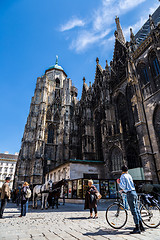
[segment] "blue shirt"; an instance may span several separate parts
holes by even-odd
[[[122,190],[123,189],[124,192],[133,191],[135,190],[134,183],[131,175],[127,173],[123,173],[125,174],[122,174],[120,178],[120,182],[119,186]]]

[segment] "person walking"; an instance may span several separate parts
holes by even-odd
[[[0,215],[1,220],[3,217],[4,210],[6,207],[7,203],[10,199],[11,195],[10,189],[9,187],[10,177],[6,177],[5,182],[2,186],[1,198],[1,202]]]
[[[128,172],[128,168],[125,164],[123,167],[122,165],[122,174],[119,180],[117,178],[117,183],[118,183],[121,190],[120,191],[120,192],[124,192],[127,194],[127,198],[130,209],[133,216],[134,221],[135,225],[135,227],[131,233],[132,234],[141,233],[141,231],[145,231],[144,226],[143,228],[141,216],[138,206],[137,199],[138,201],[137,192],[136,194],[134,183],[132,177]]]
[[[20,185],[19,185],[16,191],[16,203],[18,207],[20,203],[21,193],[21,189]]]
[[[27,195],[27,191],[31,189],[29,189],[29,184],[26,182],[25,181],[21,190],[21,215],[18,217],[26,216],[27,208],[27,203],[28,199]]]
[[[96,218],[94,219],[98,218],[97,209],[97,198],[96,194],[98,194],[99,193],[97,189],[93,184],[93,180],[88,180],[88,186],[87,191],[85,197],[85,205],[84,209],[90,209],[90,217],[88,218],[93,218],[93,210],[94,208],[95,216],[94,218]]]

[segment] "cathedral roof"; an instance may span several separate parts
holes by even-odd
[[[136,41],[137,45],[140,45],[148,36],[150,32],[150,25],[149,18],[142,27],[137,33],[135,36]],[[160,5],[152,15],[152,18],[155,25],[157,25],[160,21]]]

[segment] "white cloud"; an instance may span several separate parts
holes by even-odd
[[[101,0],[101,3],[98,9],[94,10],[89,18],[89,21],[84,22],[84,21],[77,19],[76,18],[71,20],[66,24],[61,27],[61,31],[65,31],[66,30],[71,29],[76,26],[81,26],[81,30],[80,28],[76,32],[75,36],[71,43],[70,48],[75,50],[76,52],[80,52],[85,50],[86,49],[90,46],[98,42],[103,45],[107,40],[106,37],[109,33],[113,27],[114,21],[114,19],[116,15],[120,16],[123,15],[131,10],[136,7],[143,2],[147,1],[145,0]],[[137,22],[137,26],[136,23],[133,27],[133,31],[137,31],[139,26],[142,23]],[[129,34],[129,26],[126,30],[125,35]],[[113,37],[110,37],[108,41],[113,41]]]
[[[81,27],[85,25],[85,22],[82,20],[75,17],[73,17],[73,18],[68,21],[68,22],[60,27],[60,31],[65,31],[70,30],[76,27]]]
[[[76,49],[77,52],[83,51],[87,47],[92,44],[102,39],[107,36],[110,31],[110,29],[107,29],[106,32],[102,32],[101,34],[95,34],[93,31],[93,33],[86,31],[81,32],[79,36],[78,35],[77,39],[73,40],[71,45],[70,48],[72,49]]]
[[[143,2],[147,0],[121,0],[119,4],[120,9],[124,10],[123,9],[129,10],[137,6]]]

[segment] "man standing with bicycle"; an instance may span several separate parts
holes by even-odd
[[[140,212],[138,208],[138,202],[137,204],[138,197],[135,189],[134,184],[132,177],[128,172],[128,168],[125,164],[122,168],[122,174],[120,178],[120,179],[117,180],[117,182],[119,185],[120,189],[122,189],[121,192],[123,191],[124,192],[127,194],[127,198],[130,209],[133,216],[134,222],[136,226],[131,233],[132,234],[141,233],[141,231],[145,231],[145,230],[142,224],[142,221]]]

